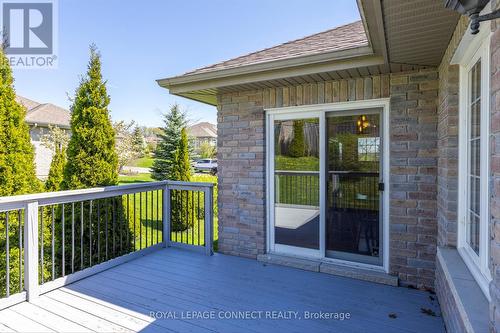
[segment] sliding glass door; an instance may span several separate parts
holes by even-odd
[[[383,155],[384,138],[383,123],[388,122],[387,111],[388,106],[368,108],[353,108],[351,104],[346,104],[346,109],[331,110],[327,109],[316,112],[278,112],[270,114],[268,118],[269,151],[268,155],[269,185],[269,248],[273,252],[332,259],[386,267],[388,258],[383,256],[385,243],[383,239],[388,230],[383,221],[387,219],[383,203],[387,200],[382,179],[388,161]]]
[[[381,265],[380,246],[382,233],[381,214],[380,178],[381,162],[380,111],[366,111],[339,113],[333,112],[327,114],[327,179],[326,192],[326,255],[329,257],[372,264]]]
[[[273,158],[274,172],[274,245],[279,249],[296,253],[310,254],[319,251],[320,245],[320,118],[293,118],[291,119],[275,119],[273,124],[274,144],[274,154]]]

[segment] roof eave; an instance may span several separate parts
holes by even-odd
[[[312,55],[296,57],[287,59],[281,59],[273,61],[249,65],[226,69],[209,71],[201,73],[184,75],[161,79],[157,80],[158,84],[162,87],[169,89],[174,86],[203,81],[218,79],[228,78],[245,75],[278,70],[285,69],[307,65],[317,64],[339,60],[343,60],[358,57],[373,55],[372,47],[366,46]]]
[[[69,125],[52,123],[48,122],[42,122],[27,120],[24,122],[29,125],[46,127],[51,126],[55,126],[64,129],[71,129],[71,126]]]

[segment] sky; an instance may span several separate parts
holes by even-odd
[[[110,109],[112,120],[134,121],[143,126],[162,126],[162,115],[173,103],[177,103],[187,111],[192,122],[209,121],[216,124],[216,111],[215,107],[172,95],[165,89],[158,86],[155,80],[182,74],[188,71],[339,26],[360,19],[355,0],[141,0],[58,0],[59,65],[57,69],[14,69],[15,85],[18,94],[42,103],[52,103],[69,109],[70,101],[68,97],[73,95],[81,76],[85,73],[88,60],[88,48],[91,43],[96,43],[102,56],[103,76],[107,81],[108,93],[111,97]]]

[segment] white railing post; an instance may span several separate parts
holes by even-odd
[[[162,211],[163,235],[163,247],[169,247],[170,245],[170,237],[171,231],[170,233],[171,219],[171,210],[170,203],[171,191],[167,183],[164,188],[163,195]]]
[[[213,253],[212,246],[213,248],[213,191],[213,187],[206,187],[204,190],[204,201],[205,215],[204,220],[205,242],[205,249],[206,255],[212,255]]]
[[[38,273],[38,261],[39,263],[38,253],[38,201],[26,203],[25,209],[24,242],[24,268],[25,274],[24,279],[27,301],[30,301],[39,296]]]

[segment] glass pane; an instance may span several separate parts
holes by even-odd
[[[470,213],[467,237],[467,241],[468,243],[475,253],[479,255],[479,243],[480,225],[480,221],[479,216],[473,213]]]
[[[364,114],[348,116],[339,116],[329,115],[327,119],[327,144],[328,166],[327,189],[326,246],[328,256],[357,261],[372,263],[378,263],[380,242],[379,199],[379,192],[378,188],[380,163],[380,114]]]
[[[469,209],[473,212],[479,215],[480,209],[480,178],[471,175],[470,180],[470,205]]]
[[[480,176],[480,139],[479,138],[472,140],[470,143],[470,173],[471,175]]]
[[[466,241],[475,252],[479,255],[479,232],[481,213],[480,215],[481,175],[480,169],[481,161],[481,151],[480,147],[481,143],[481,63],[479,60],[473,67],[470,72],[469,77],[470,94],[468,124],[469,124],[468,139],[468,176],[469,180],[468,185],[468,205]]]
[[[319,119],[301,119],[294,120],[275,121],[274,126],[275,154],[274,158],[275,168],[275,243],[319,250]]]
[[[480,116],[481,102],[482,101],[478,100],[476,102],[471,105],[470,128],[470,134],[471,132],[470,138],[475,138],[480,136],[480,120],[481,122]]]

